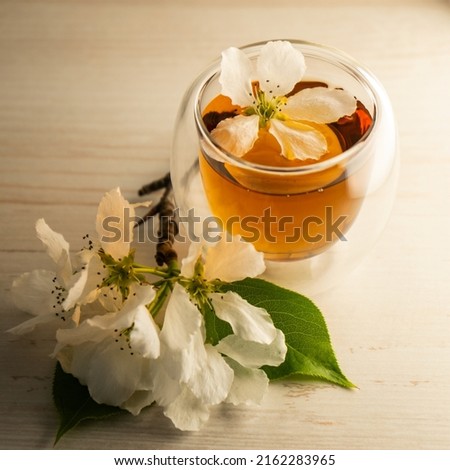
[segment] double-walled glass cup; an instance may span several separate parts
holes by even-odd
[[[214,240],[219,226],[232,235],[240,235],[265,254],[267,269],[264,277],[274,282],[309,294],[321,291],[334,284],[353,268],[376,240],[386,224],[394,198],[398,167],[397,134],[392,108],[385,90],[371,72],[343,52],[321,45],[300,41],[289,41],[304,54],[307,69],[302,81],[326,83],[329,87],[342,88],[357,98],[359,111],[368,115],[368,123],[358,140],[341,153],[324,160],[291,163],[283,167],[251,162],[232,155],[218,145],[209,132],[203,119],[207,105],[221,92],[219,81],[221,63],[219,58],[199,76],[187,91],[181,105],[175,128],[171,167],[172,182],[185,236],[194,239],[198,237]],[[251,60],[255,61],[264,42],[241,48]]]

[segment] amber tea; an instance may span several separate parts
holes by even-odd
[[[206,195],[211,211],[220,221],[226,230],[251,242],[270,259],[300,259],[316,255],[338,240],[343,238],[358,214],[364,195],[353,190],[355,186],[363,188],[369,176],[371,163],[370,159],[349,161],[337,159],[337,163],[316,171],[295,171],[309,168],[315,161],[307,158],[303,160],[285,158],[281,153],[280,144],[266,128],[260,128],[254,146],[242,157],[243,166],[230,161],[222,162],[211,156],[203,149],[200,155],[200,170]],[[362,138],[372,124],[372,117],[361,102],[357,100],[356,111],[350,116],[345,116],[330,124],[304,123],[318,130],[325,138],[327,143],[327,151],[320,159],[320,163],[332,159],[351,147]],[[213,131],[222,120],[231,118],[243,111],[226,96],[218,95],[203,110],[203,120],[209,132]],[[302,81],[295,86],[290,95],[307,88],[328,87],[323,82]]]

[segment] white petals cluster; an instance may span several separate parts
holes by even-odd
[[[36,223],[36,234],[44,245],[48,254],[54,263],[54,271],[39,269],[24,274],[14,280],[12,287],[12,294],[14,302],[18,308],[33,315],[30,319],[10,330],[11,333],[22,334],[30,332],[39,324],[50,322],[55,322],[62,326],[67,326],[71,324],[77,324],[79,317],[79,310],[74,308],[68,309],[62,308],[75,277],[69,252],[69,245],[62,235],[55,232],[47,225],[43,219],[39,219]]]
[[[239,404],[260,403],[268,384],[267,375],[259,368],[264,365],[278,365],[282,363],[286,354],[284,334],[274,326],[270,316],[265,310],[250,304],[234,292],[211,292],[206,294],[206,300],[212,307],[217,317],[230,325],[233,332],[214,345],[205,343],[206,337],[205,319],[185,289],[177,284],[168,304],[161,333],[161,365],[170,380],[160,380],[155,385],[166,415],[182,430],[197,430],[208,419],[211,406],[224,402]],[[245,243],[236,238],[230,241],[223,238],[214,245],[192,244],[187,258],[183,260],[181,273],[184,277],[192,279],[195,275],[195,267],[199,264],[204,267],[201,280],[206,283],[219,279],[230,282],[261,274],[265,270],[262,254],[257,252],[251,244]],[[163,403],[166,396],[173,396],[173,400]]]
[[[197,430],[206,422],[212,407],[224,402],[235,404],[260,403],[268,386],[268,379],[261,367],[265,365],[277,366],[283,362],[286,352],[284,334],[274,326],[270,316],[265,310],[252,305],[235,293],[221,288],[227,283],[261,274],[265,268],[263,258],[252,245],[235,238],[228,240],[224,238],[216,244],[193,244],[177,273],[165,311],[155,316],[151,307],[157,299],[158,289],[142,277],[142,265],[134,265],[134,253],[131,248],[132,227],[127,225],[134,215],[134,208],[117,189],[106,194],[100,204],[97,216],[97,241],[86,237],[89,245],[71,261],[68,242],[41,219],[36,224],[36,232],[56,266],[54,272],[38,270],[23,275],[13,283],[13,297],[18,307],[32,314],[33,318],[9,331],[18,334],[27,333],[40,324],[55,324],[56,346],[53,353],[65,371],[73,375],[88,388],[92,398],[99,403],[122,407],[135,414],[154,402],[161,406],[177,428],[184,430]],[[227,324],[229,334],[215,341],[211,341],[207,315]],[[103,221],[112,215],[122,236],[114,240]]]
[[[222,54],[220,82],[223,95],[228,96],[234,104],[243,108],[243,113],[221,121],[211,133],[215,142],[228,152],[238,157],[242,157],[249,152],[258,138],[260,128],[267,128],[269,133],[273,135],[280,145],[282,155],[288,159],[310,159],[317,160],[327,152],[327,142],[323,134],[307,123],[311,122],[321,124],[332,123],[344,116],[353,114],[356,108],[356,99],[344,90],[321,87],[307,88],[287,97],[305,74],[306,68],[303,54],[288,41],[270,41],[263,46],[257,59],[253,61],[240,49],[233,47],[226,49]]]

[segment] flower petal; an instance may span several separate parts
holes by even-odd
[[[120,405],[121,408],[125,409],[131,413],[135,416],[139,415],[142,409],[150,405],[155,401],[152,392],[148,390],[136,390],[125,402]]]
[[[79,325],[81,317],[81,309],[79,305],[78,305],[74,308],[71,320],[73,321],[75,327]]]
[[[139,353],[144,357],[153,358],[157,358],[160,353],[159,329],[144,304],[137,307],[134,317],[133,326],[130,335],[130,344],[133,350],[134,351]]]
[[[289,41],[270,41],[262,47],[260,54],[257,60],[256,70],[261,90],[267,93],[273,92],[273,96],[284,96],[291,91],[304,75],[306,68],[304,57],[300,50],[296,49]]]
[[[105,310],[110,311],[119,311],[123,303],[121,291],[115,286],[111,291],[111,287],[104,287],[99,290],[93,292],[92,294],[98,296],[98,300]]]
[[[205,348],[205,336],[203,332],[204,326],[202,324],[200,329],[192,336],[190,344],[182,350],[179,357],[176,356],[177,352],[173,355],[173,359],[177,361],[178,367],[172,367],[172,374],[176,373],[180,382],[187,383],[204,367],[207,362],[207,352]]]
[[[68,294],[63,304],[63,306],[66,310],[71,308],[76,304],[84,305],[95,301],[100,294],[100,289],[97,287],[102,284],[103,279],[106,275],[106,271],[100,258],[97,253],[90,253],[91,256],[86,257],[87,264],[85,264],[83,269],[77,274],[73,276],[72,280],[68,287]]]
[[[133,292],[133,295],[124,303],[119,316],[120,317],[126,316],[128,319],[124,321],[129,323],[135,315],[135,311],[138,307],[142,307],[150,303],[154,299],[156,292],[152,286],[146,285],[136,286]]]
[[[222,356],[215,349],[211,344],[204,345],[206,351],[205,360],[201,362],[197,373],[191,376],[187,384],[196,397],[206,404],[213,405],[221,403],[228,396],[231,385],[233,381],[233,371],[224,360]]]
[[[264,257],[262,253],[258,252],[252,244],[244,241],[239,237],[235,236],[230,240],[225,233],[218,243],[208,246],[204,268],[205,268],[205,277],[209,280],[220,279],[225,282],[231,282],[249,277],[255,277],[263,273],[265,269]]]
[[[136,221],[134,207],[122,196],[119,187],[105,194],[99,204],[96,221],[96,228],[101,246],[110,255],[117,260],[128,255],[133,237],[133,227]]]
[[[171,419],[174,425],[179,429],[183,431],[198,431],[201,427],[209,418],[209,407],[203,404],[187,387],[183,387],[182,391],[174,401],[172,402],[165,408],[164,413],[167,417]]]
[[[283,156],[290,160],[297,159],[304,160],[309,159],[318,160],[321,156],[327,152],[327,142],[324,136],[312,127],[305,124],[293,121],[283,121],[276,119],[271,119],[269,131],[277,140],[281,147],[281,152]]]
[[[161,355],[160,362],[163,363],[167,374],[171,379],[181,381],[187,381],[191,375],[195,373],[199,367],[199,357],[205,354],[203,337],[202,333],[203,321],[202,317],[196,306],[190,301],[189,296],[182,286],[176,283],[166,309],[164,321],[160,336],[161,344]]]
[[[71,329],[61,329],[56,332],[57,343],[53,354],[57,355],[62,348],[66,346],[77,346],[87,342],[98,343],[111,336],[111,331],[114,327],[114,323],[116,319],[116,313],[110,313],[108,314],[96,316],[83,322],[75,328]]]
[[[229,323],[232,327],[234,333],[245,340],[265,344],[270,344],[275,338],[277,334],[277,330],[274,326],[271,318],[267,311],[263,309],[250,304],[236,293],[231,291],[224,293],[216,293],[210,294],[216,315],[221,319]]]
[[[154,296],[153,288],[141,287],[131,301],[126,302],[122,311],[98,315],[81,323],[77,328],[57,331],[56,336],[58,342],[53,355],[57,357],[66,372],[71,373],[87,386],[93,399],[99,403],[125,407],[136,413],[151,399],[149,395],[136,396],[129,402],[130,398],[137,391],[145,391],[151,389],[154,379],[151,357],[159,356],[159,342],[156,328],[145,306]],[[129,338],[126,330],[132,327]]]
[[[142,359],[137,356],[131,356],[129,352],[119,349],[111,338],[100,343],[86,342],[73,349],[73,357],[69,372],[79,379],[83,384],[87,385],[91,396],[95,401],[115,406],[119,406],[131,397],[138,387],[141,374]]]
[[[67,296],[62,305],[65,310],[73,308],[77,303],[81,304],[85,304],[88,297],[85,293],[86,289],[86,285],[88,278],[88,274],[87,270],[83,270],[73,277],[71,282],[68,287],[68,292]]]
[[[225,358],[225,360],[234,372],[234,378],[233,383],[226,401],[235,405],[243,404],[247,405],[254,404],[260,404],[268,388],[269,382],[267,376],[263,370],[244,367],[235,361],[229,358]]]
[[[37,220],[35,228],[37,236],[46,247],[46,250],[48,254],[57,265],[57,272],[65,283],[67,283],[72,275],[72,269],[69,252],[69,244],[62,235],[54,231],[46,224],[45,220],[41,218],[42,219]]]
[[[80,324],[77,328],[65,330],[58,330],[56,336],[58,343],[54,353],[56,353],[63,347],[67,345],[76,346],[86,342],[95,342],[99,343],[109,337],[112,337],[114,333],[131,327],[136,328],[136,333],[132,334],[130,339],[132,346],[136,345],[137,351],[146,357],[156,357],[159,353],[159,341],[157,327],[153,320],[147,321],[146,316],[150,318],[148,311],[145,306],[154,298],[155,292],[151,287],[145,286],[136,290],[136,296],[131,297],[128,301],[124,303],[123,308],[118,312],[113,312],[100,314],[86,320]],[[143,345],[144,342],[148,344]]]
[[[307,88],[294,95],[289,98],[283,111],[290,119],[299,120],[305,120],[320,123],[329,123],[337,121],[340,118],[347,115],[351,115],[355,112],[356,106],[356,99],[349,93],[344,90],[321,87],[316,87],[312,88]]]
[[[134,203],[130,203],[130,207],[131,206],[134,208],[145,207],[149,207],[154,203],[151,201],[139,201],[141,202]]]
[[[55,297],[52,293],[55,285],[53,282],[56,273],[39,269],[29,273],[25,273],[13,280],[12,289],[12,296],[14,304],[21,310],[36,316],[52,312],[53,306],[56,302]]]
[[[216,347],[219,352],[233,359],[245,367],[258,368],[267,365],[278,366],[283,362],[287,351],[284,335],[280,330],[277,330],[277,335],[274,341],[270,344],[263,344],[255,342],[247,341],[236,335],[230,335],[221,340]]]
[[[220,121],[216,128],[212,130],[211,135],[216,143],[225,150],[236,157],[241,157],[250,151],[258,137],[259,125],[259,117],[256,115],[247,116],[243,115],[237,115],[237,116]]]
[[[45,313],[36,316],[6,331],[12,334],[19,335],[26,334],[34,330],[37,325],[51,322],[55,320],[55,314],[51,313]]]
[[[167,357],[172,357],[169,352],[169,356],[166,351],[162,348],[160,357],[154,361],[152,366],[153,380],[152,388],[155,401],[161,406],[166,406],[176,399],[181,392],[182,387],[178,375],[175,379],[169,374],[172,370],[169,363],[166,361]]]
[[[204,244],[201,242],[192,242],[189,247],[188,253],[186,257],[182,259],[181,266],[181,270],[180,274],[185,277],[189,278],[194,276],[195,265],[196,265],[198,259],[202,254],[204,248]]]
[[[174,288],[168,304],[166,310],[163,327],[161,333],[161,339],[166,344],[168,348],[176,351],[180,351],[188,347],[192,340],[193,335],[200,330],[202,322],[202,318],[200,313],[196,306],[190,301],[189,296],[182,286],[176,284]]]
[[[248,106],[252,104],[253,99],[251,83],[254,73],[254,68],[250,60],[243,51],[235,47],[231,47],[222,52],[221,71],[219,82],[222,87],[222,94],[231,98],[233,104],[243,106]]]

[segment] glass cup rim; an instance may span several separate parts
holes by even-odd
[[[200,104],[205,91],[210,83],[220,75],[220,56],[197,78],[194,115],[197,129],[201,136],[214,150],[223,161],[242,168],[268,174],[276,174],[301,175],[319,172],[355,158],[362,153],[361,148],[367,146],[372,141],[380,122],[381,100],[380,94],[384,92],[383,87],[373,73],[351,56],[337,48],[317,43],[296,39],[279,39],[284,41],[288,41],[300,48],[306,59],[312,57],[328,62],[342,69],[354,77],[366,90],[373,105],[373,122],[363,136],[353,145],[342,153],[323,161],[318,161],[307,165],[283,167],[265,165],[246,161],[231,154],[214,141],[203,120]],[[238,48],[249,54],[257,52],[269,40],[251,43]],[[326,53],[319,56],[319,52]]]

